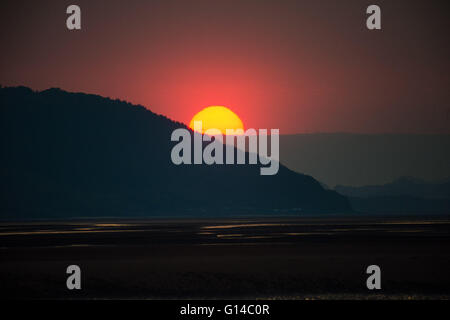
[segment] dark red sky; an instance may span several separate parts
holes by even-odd
[[[153,111],[186,123],[203,107],[210,105],[226,105],[241,117],[246,127],[261,128],[280,128],[281,133],[321,132],[401,133],[450,133],[450,96],[449,92],[450,50],[448,33],[450,29],[449,8],[445,1],[324,1],[269,1],[259,0],[195,1],[191,0],[169,1],[3,1],[0,6],[1,26],[0,82],[3,86],[24,85],[40,90],[52,87],[98,94],[144,105]],[[366,6],[376,2],[382,9],[382,31],[370,31],[365,28]],[[82,11],[82,31],[67,31],[65,9],[70,4],[79,4]]]

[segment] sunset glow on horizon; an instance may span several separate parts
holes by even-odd
[[[179,122],[188,122],[200,107],[218,104],[230,107],[249,128],[279,128],[286,134],[331,132],[364,133],[450,133],[448,81],[449,53],[447,27],[449,20],[442,6],[403,0],[387,1],[382,5],[388,22],[381,32],[366,29],[366,6],[356,1],[257,1],[253,0],[239,1],[130,1],[134,4],[125,6],[118,1],[93,1],[81,0],[77,3],[87,15],[82,30],[70,31],[65,27],[66,7],[62,2],[43,1],[33,7],[27,19],[17,18],[16,13],[25,11],[21,1],[8,1],[0,5],[5,17],[0,22],[4,35],[4,43],[12,43],[3,47],[0,84],[4,86],[25,85],[37,91],[55,87],[74,92],[86,92],[145,106],[150,110]],[[416,15],[420,12],[426,14],[422,19]]]

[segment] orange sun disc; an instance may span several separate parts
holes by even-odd
[[[190,122],[189,127],[194,131],[194,121],[202,121],[202,126],[201,133],[203,133],[209,129],[217,129],[224,135],[226,134],[226,130],[229,129],[235,130],[240,129],[244,130],[243,122],[241,120],[234,112],[227,108],[223,106],[210,106],[202,110],[195,115]]]

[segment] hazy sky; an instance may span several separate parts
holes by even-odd
[[[0,55],[0,82],[3,86],[24,85],[40,90],[52,87],[98,94],[141,104],[172,119],[187,123],[196,112],[207,105],[226,105],[241,117],[246,127],[261,128],[279,128],[281,133],[322,132],[357,132],[450,133],[449,57],[450,51],[448,32],[450,25],[448,1],[355,1],[299,1],[230,0],[128,1],[16,1],[3,0],[0,5],[0,31],[2,47]],[[369,31],[365,25],[367,5],[377,3],[382,9],[382,31]],[[82,31],[69,31],[66,27],[66,6],[78,3],[82,12]]]

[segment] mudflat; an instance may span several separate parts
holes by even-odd
[[[450,217],[430,217],[370,218],[353,216],[343,218],[331,217],[309,218],[173,219],[126,220],[106,219],[76,221],[0,222],[0,281],[2,298],[17,299],[193,299],[258,299],[353,298],[357,299],[450,298]],[[381,290],[368,290],[366,286],[366,267],[374,264],[381,268]],[[81,269],[81,290],[68,290],[66,286],[66,267],[77,264]]]

